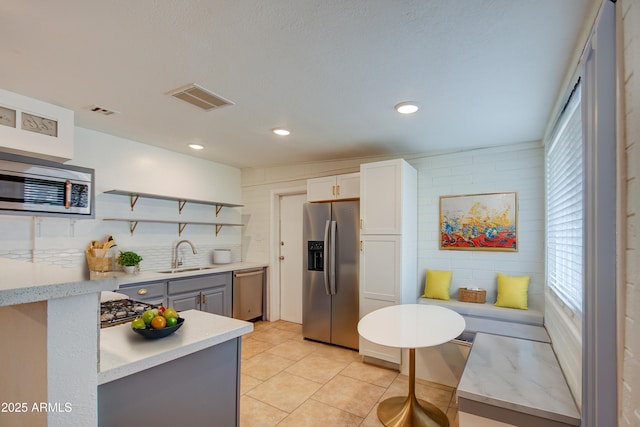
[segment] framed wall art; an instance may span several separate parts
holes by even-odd
[[[447,250],[471,250],[504,251],[514,252],[518,250],[517,221],[517,193],[512,192],[508,193],[496,193],[444,196],[440,196],[440,249]]]

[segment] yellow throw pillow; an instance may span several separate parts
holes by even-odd
[[[501,273],[497,273],[497,300],[494,306],[509,308],[528,310],[528,288],[530,277],[528,276],[509,276]]]
[[[452,276],[452,272],[448,271],[427,270],[426,271],[424,298],[429,298],[446,300],[450,300],[449,291]]]

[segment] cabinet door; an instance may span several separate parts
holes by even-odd
[[[401,236],[395,235],[361,235],[360,270],[360,318],[371,312],[381,308],[400,303],[401,257]],[[379,345],[360,337],[359,350],[361,355],[375,358],[397,364],[401,364],[401,349]]]
[[[220,287],[214,288],[202,291],[201,296],[201,310],[211,313],[229,317],[231,314],[227,307],[228,289],[225,285]]]
[[[172,295],[168,296],[168,307],[173,308],[178,311],[184,311],[194,309],[200,309],[200,305],[201,297],[200,292],[195,291],[180,294]]]
[[[328,177],[324,177],[307,180],[307,199],[309,202],[316,201],[321,201],[334,200],[336,196],[336,176],[330,176]]]
[[[401,236],[393,235],[361,235],[360,270],[360,287],[361,299],[372,299],[390,302],[396,304],[400,302],[399,288],[401,276]],[[361,311],[361,317],[368,313]]]
[[[360,189],[361,217],[361,234],[401,234],[402,198],[402,160],[392,160],[365,164],[361,164]]]
[[[154,282],[152,283],[148,283],[137,285],[124,285],[117,290],[117,292],[127,295],[130,299],[154,305],[166,304],[165,296],[166,284],[165,282]]]
[[[359,339],[359,351],[360,355],[370,357],[400,365],[402,353],[400,348],[390,347],[377,344],[367,340],[360,336]],[[365,299],[363,304],[361,301],[361,312],[370,312],[393,305],[394,303],[379,300],[369,299]]]
[[[353,173],[349,174],[345,174],[336,176],[336,199],[356,199],[360,197],[360,173]]]

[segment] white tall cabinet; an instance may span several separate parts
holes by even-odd
[[[360,176],[361,251],[360,256],[360,318],[377,309],[396,304],[415,303],[419,294],[419,285],[417,281],[417,171],[403,159],[392,160],[365,164],[361,165]],[[401,349],[374,344],[360,337],[359,354],[395,364],[401,364]]]

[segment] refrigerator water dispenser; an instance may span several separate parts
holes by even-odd
[[[308,241],[308,271],[324,271],[324,241]]]

